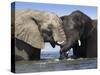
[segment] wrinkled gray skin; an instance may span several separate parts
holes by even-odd
[[[40,52],[41,48],[44,48],[44,42],[50,42],[52,46],[52,47],[56,47],[55,46],[54,42],[61,42],[66,40],[64,30],[63,32],[62,24],[62,20],[54,13],[46,11],[33,10],[27,9],[19,9],[15,10],[15,14],[14,14],[12,10],[12,26],[14,26],[14,25],[16,26],[11,28],[15,28],[15,34],[16,46],[16,50],[24,51],[23,50],[28,54],[28,58],[29,60],[40,59]],[[17,51],[16,53],[18,52],[18,54],[21,54]],[[14,15],[15,15],[15,19],[14,20]]]
[[[74,54],[76,52],[76,54],[79,54],[83,56],[84,58],[86,53],[87,55],[87,53],[86,49],[87,51],[86,44],[87,46],[86,41],[88,40],[86,40],[90,35],[94,28],[93,23],[92,25],[93,21],[93,20],[86,15],[80,11],[76,11],[72,12],[70,15],[62,16],[61,18],[63,22],[63,27],[66,37],[66,42],[64,44],[60,44],[61,48],[60,53],[60,59],[67,58],[67,56],[66,52],[72,48],[74,49]],[[78,40],[82,41],[81,42],[81,49],[78,43]],[[83,54],[80,54],[80,53],[76,51],[76,49],[79,50],[83,49],[82,50],[81,53]],[[88,53],[90,52],[91,55],[91,49]],[[94,50],[96,53],[96,48]]]

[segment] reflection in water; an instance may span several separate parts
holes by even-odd
[[[41,52],[41,59],[52,59],[59,58],[59,51],[57,51],[53,52],[55,51],[51,52],[50,52],[45,51]]]

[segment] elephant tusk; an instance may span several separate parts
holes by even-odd
[[[69,54],[69,51],[67,51],[67,54]]]
[[[79,46],[81,46],[81,41],[79,39],[78,42]]]
[[[63,44],[65,42],[63,41],[61,42],[56,42],[59,44]]]

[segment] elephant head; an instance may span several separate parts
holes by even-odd
[[[19,9],[15,10],[15,37],[29,44],[34,47],[39,48],[43,48],[44,46],[44,42],[50,42],[53,47],[54,47],[56,46],[52,43],[57,42],[64,42],[66,40],[64,30],[63,32],[62,24],[62,20],[55,14],[51,12],[43,11],[36,10],[24,9]]]
[[[82,41],[86,39],[89,35],[92,30],[93,26],[92,27],[92,22],[91,18],[87,16],[87,15],[82,12],[78,10],[73,12],[69,15],[63,16],[61,18],[63,21],[63,28],[66,36],[66,40],[67,39],[65,44],[63,45],[61,45],[61,54],[66,55],[62,53],[64,53],[74,46],[75,43],[78,42],[80,47],[82,45],[83,47],[83,42]]]

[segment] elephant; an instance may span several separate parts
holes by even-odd
[[[51,47],[55,47],[55,42],[59,43],[63,43],[66,39],[65,36],[65,32],[63,31],[62,24],[63,23],[61,19],[54,13],[49,11],[38,10],[26,9],[12,9],[11,19],[12,37],[12,46],[15,45],[15,48],[12,47],[12,56],[12,58],[14,54],[13,53],[15,53],[16,57],[17,57],[20,57],[17,55],[21,53],[18,51],[23,51],[23,49],[25,53],[29,55],[24,55],[27,57],[24,59],[29,60],[39,60],[40,58],[41,49],[44,48],[45,44],[45,42],[48,42],[53,46]],[[23,53],[22,54],[21,52],[22,56],[24,56]],[[17,60],[17,58],[15,58],[16,60]],[[20,59],[18,58],[18,59],[18,60]]]
[[[88,36],[88,37],[85,38],[85,40],[81,40],[81,42],[85,42],[84,41],[86,42],[82,45],[84,46],[79,46],[77,42],[73,47],[73,52],[74,56],[72,57],[77,58],[84,57],[84,58],[88,57],[89,58],[97,57],[97,20],[93,20],[92,24],[93,26],[92,30],[91,31]]]
[[[59,17],[62,19],[63,23],[63,29],[65,33],[66,39],[67,40],[63,42],[65,43],[59,44],[57,45],[60,45],[61,49],[60,50],[60,59],[68,58],[68,52],[72,47],[73,49],[73,56],[74,58],[85,57],[96,57],[97,55],[97,31],[96,20],[93,20],[85,14],[79,10],[75,10],[77,11],[73,11],[71,14]]]

